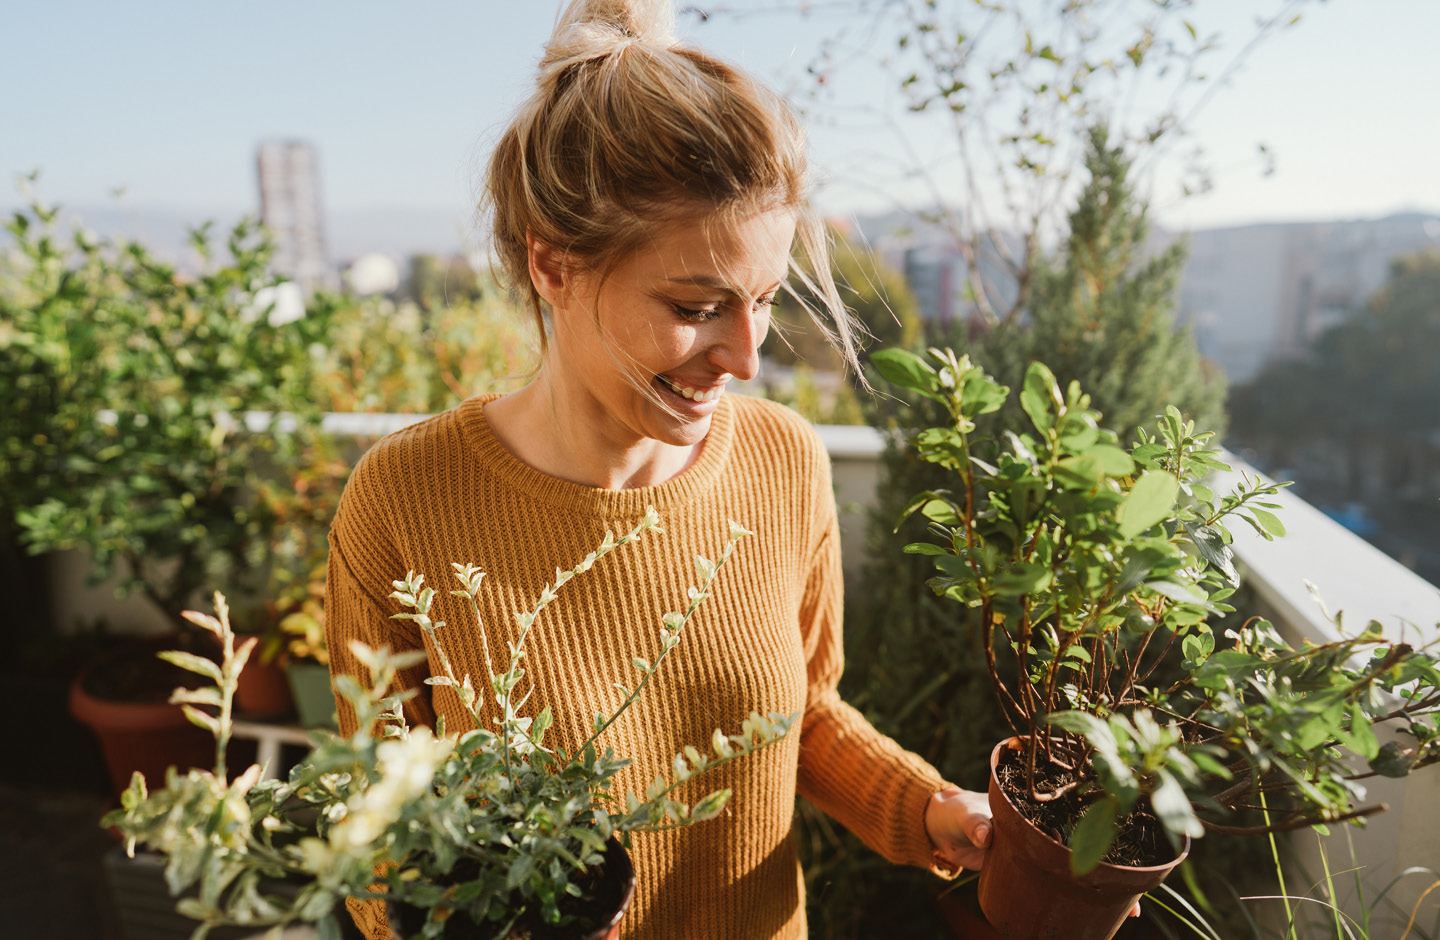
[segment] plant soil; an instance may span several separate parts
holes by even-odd
[[[1026,781],[1025,752],[1007,748],[1002,750],[996,769],[997,780],[1012,803],[1024,818],[1053,839],[1067,846],[1077,824],[1092,803],[1082,795],[1077,795],[1078,788],[1053,801],[1038,803],[1029,798]],[[1138,809],[1119,821],[1119,834],[1101,862],[1119,866],[1146,867],[1165,864],[1176,856],[1158,820],[1146,810]],[[1042,754],[1037,755],[1035,782],[1037,791],[1051,792],[1073,781],[1076,773],[1053,764]]]
[[[196,688],[208,683],[207,679],[173,665],[158,658],[156,653],[162,650],[186,648],[182,639],[169,637],[156,642],[145,641],[116,648],[96,660],[86,673],[83,682],[84,691],[95,698],[110,701],[152,704],[168,702],[171,693],[176,687]]]

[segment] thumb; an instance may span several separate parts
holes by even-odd
[[[971,843],[979,847],[988,847],[992,836],[992,821],[988,818],[978,818],[973,815],[966,820],[967,836]]]

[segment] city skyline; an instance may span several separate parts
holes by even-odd
[[[325,206],[332,217],[379,210],[446,215],[465,226],[489,143],[529,85],[537,56],[553,22],[554,4],[395,8],[321,3],[293,9],[270,0],[246,6],[244,15],[157,0],[131,10],[90,3],[30,6],[8,17],[16,43],[0,69],[10,88],[26,88],[2,106],[8,132],[0,138],[0,168],[13,175],[39,168],[43,197],[82,210],[111,204],[111,190],[125,189],[124,208],[224,216],[257,209],[254,152],[264,138],[297,138],[317,147]],[[1303,22],[1266,40],[1228,86],[1218,90],[1193,124],[1194,138],[1206,146],[1217,182],[1214,193],[1177,203],[1162,194],[1162,173],[1152,201],[1158,222],[1175,230],[1331,218],[1378,218],[1398,212],[1440,210],[1440,186],[1432,167],[1440,142],[1433,92],[1440,89],[1440,71],[1424,47],[1440,25],[1440,4],[1392,0],[1380,6],[1335,0],[1302,5]],[[825,24],[785,29],[747,4],[731,4],[708,18],[681,16],[678,34],[759,73],[778,88],[793,87]],[[865,169],[894,156],[868,150],[876,135],[859,120],[848,127],[819,122],[811,130],[823,212],[834,215],[866,214],[886,207],[856,182]],[[1252,5],[1196,5],[1223,35],[1244,36]],[[921,200],[897,184],[885,197],[915,205]],[[1262,177],[1259,144],[1274,156],[1275,174]]]

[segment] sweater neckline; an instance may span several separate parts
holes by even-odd
[[[457,408],[457,416],[468,445],[474,449],[484,470],[505,484],[557,508],[600,512],[618,517],[639,516],[651,505],[660,510],[684,504],[714,489],[730,459],[734,443],[735,405],[727,395],[720,399],[699,456],[690,466],[674,477],[656,485],[616,490],[593,487],[553,477],[523,462],[502,444],[485,416],[485,405],[499,398],[501,394],[485,394],[465,400]]]

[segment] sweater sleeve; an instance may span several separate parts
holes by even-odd
[[[940,876],[954,876],[955,870],[936,864],[934,848],[924,828],[924,814],[929,798],[946,784],[932,766],[875,729],[858,711],[841,700],[836,688],[843,669],[842,630],[842,576],[838,527],[831,510],[806,581],[801,608],[801,625],[807,657],[808,698],[801,731],[798,791],[892,863],[928,868]]]
[[[406,576],[405,560],[392,521],[386,465],[373,451],[362,459],[350,477],[330,529],[325,604],[325,631],[332,678],[349,674],[367,688],[370,684],[370,672],[349,647],[357,641],[373,649],[388,646],[392,652],[424,649],[423,635],[406,622],[390,619],[400,608],[390,597],[393,581]],[[403,713],[411,726],[435,724],[425,679],[429,673],[425,662],[400,672],[391,690],[415,689],[418,693],[403,705]],[[342,735],[354,732],[357,719],[349,701],[337,693],[337,716]]]
[[[388,646],[393,652],[424,648],[417,631],[398,630],[389,615],[399,610],[388,597],[392,581],[403,576],[401,555],[386,523],[381,490],[373,484],[373,468],[363,459],[350,480],[330,531],[325,603],[325,632],[332,678],[351,674],[365,686],[369,686],[369,669],[351,652],[350,643],[355,640],[373,648]],[[423,662],[399,673],[391,690],[416,689],[420,691],[402,706],[408,725],[434,725],[434,715],[424,681],[429,671]],[[383,901],[348,898],[345,903],[353,922],[367,940],[389,940],[392,934]],[[348,699],[336,694],[339,731],[345,736],[353,733],[357,725],[356,713]],[[370,889],[383,892],[384,882],[377,882]],[[376,877],[383,877],[383,869],[377,869]]]
[[[332,679],[341,675],[351,675],[368,688],[370,678],[368,669],[351,650],[350,642],[358,641],[372,648],[388,646],[393,653],[423,648],[423,643],[415,635],[393,628],[384,594],[377,596],[374,588],[359,577],[348,562],[346,550],[332,530],[328,557],[325,610],[325,627]],[[435,719],[424,680],[429,674],[424,662],[399,672],[391,691],[414,689],[419,691],[403,705],[403,713],[410,727],[421,725],[433,726]],[[341,735],[353,734],[357,721],[353,706],[344,696],[337,694],[337,717]],[[396,579],[405,573],[397,572]]]

